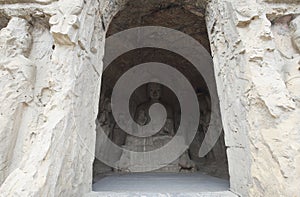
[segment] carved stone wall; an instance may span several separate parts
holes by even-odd
[[[92,165],[94,157],[96,119],[100,94],[102,63],[106,32],[112,18],[123,6],[126,1],[66,0],[12,0],[0,0],[0,52],[0,99],[1,103],[0,110],[0,196],[83,196],[91,191],[92,179]],[[298,0],[281,1],[269,0],[211,0],[206,10],[206,21],[214,63],[215,74],[218,88],[229,166],[231,190],[243,196],[299,196],[300,168],[300,140],[299,123],[300,115],[299,92],[299,23],[300,5]],[[201,14],[207,2],[199,0],[200,9],[194,9],[195,13]]]
[[[296,48],[292,46],[292,41],[297,42],[293,36],[297,30],[293,30],[296,26],[300,9],[300,5],[293,1],[289,4],[268,3],[261,1],[246,1],[214,0],[208,5],[207,24],[210,37],[212,52],[214,59],[220,103],[228,155],[231,189],[242,196],[297,196],[298,194],[295,183],[300,181],[299,171],[300,141],[299,125],[300,111],[298,97],[300,89],[295,87],[299,80],[299,65],[297,59],[299,55]]]
[[[8,26],[1,29],[0,37],[1,57],[1,102],[8,105],[1,105],[1,178],[0,196],[81,196],[91,191],[92,175],[93,152],[95,144],[95,122],[100,89],[101,65],[104,43],[104,30],[102,29],[100,13],[98,1],[62,1],[58,2],[54,1],[48,5],[44,5],[31,0],[32,4],[18,4],[0,5],[0,13],[9,20]],[[26,54],[17,50],[27,43],[22,40],[28,40],[32,39],[30,47],[26,47]],[[59,21],[55,20],[57,15],[59,15]],[[11,51],[12,55],[7,53]],[[12,16],[20,18],[16,19]]]
[[[33,62],[28,59],[28,53],[32,43],[32,39],[29,30],[29,25],[26,20],[15,17],[10,19],[8,25],[0,31],[0,50],[2,55],[0,59],[1,71],[1,80],[0,78],[2,94],[1,95],[1,114],[0,118],[1,126],[0,135],[1,141],[0,174],[0,183],[2,183],[11,171],[11,167],[14,159],[14,150],[17,145],[18,136],[23,134],[18,133],[21,125],[22,115],[27,106],[32,102],[35,78],[35,66]]]

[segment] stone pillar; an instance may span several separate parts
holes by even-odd
[[[300,142],[299,123],[300,115],[299,102],[293,98],[291,93],[287,87],[283,70],[285,63],[284,59],[275,43],[273,28],[274,20],[280,16],[287,15],[299,14],[299,5],[292,1],[285,5],[283,0],[280,5],[270,1],[266,2],[262,1],[248,0],[237,1],[233,0],[214,0],[208,5],[206,20],[210,39],[221,110],[222,118],[225,134],[229,167],[231,190],[243,196],[292,196],[298,193],[294,183],[300,183]]]

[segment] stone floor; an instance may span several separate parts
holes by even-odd
[[[116,174],[108,176],[100,180],[93,184],[93,192],[87,196],[99,196],[122,197],[152,196],[156,197],[173,196],[183,197],[190,196],[223,197],[236,197],[236,195],[229,191],[229,181],[213,177],[200,173],[183,173],[179,174],[171,173],[136,173],[134,174]]]

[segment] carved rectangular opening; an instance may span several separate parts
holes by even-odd
[[[219,111],[209,44],[204,16],[205,4],[201,6],[177,1],[172,3],[163,1],[155,2],[142,2],[136,0],[128,2],[122,10],[118,12],[109,24],[104,61],[104,71],[102,77],[101,96],[99,102],[99,113],[96,121],[97,129],[97,134],[93,176],[93,190],[99,192],[153,192],[153,188],[157,192],[186,192],[190,191],[198,193],[205,192],[229,192],[229,180],[227,158],[223,132],[221,127],[217,137],[211,134],[215,140],[209,141],[207,136],[210,125],[217,122],[221,124],[221,117],[217,115]],[[192,39],[200,45],[203,52],[196,55],[202,62],[204,68],[198,69],[189,58],[176,52],[174,43],[174,51],[161,47],[147,46],[143,37],[149,33],[150,37],[160,33],[160,29],[152,32],[139,27],[160,26],[163,31],[173,30]],[[191,89],[198,103],[193,108],[199,112],[195,133],[191,135],[192,125],[184,123],[187,110],[180,108],[186,105],[179,97],[186,94]],[[167,85],[167,81],[172,81],[172,85],[180,83],[175,89],[183,84],[172,75],[172,71],[164,73],[165,84],[161,80],[160,75],[156,75],[151,71],[159,71],[157,62],[171,67],[182,75],[188,83],[188,87],[178,91]],[[155,132],[145,126],[160,124],[159,120],[166,120]],[[185,150],[176,152],[176,148],[163,148],[177,144],[179,148],[182,142]],[[142,47],[130,48],[130,42],[140,42]],[[144,69],[139,76],[132,77],[134,73],[139,73],[138,68]],[[128,51],[118,54],[125,46],[129,46]],[[164,110],[152,107],[157,104],[163,106]],[[125,42],[112,41],[115,35],[120,40]],[[172,40],[172,31],[165,36]],[[207,79],[209,75],[212,79],[210,85]],[[150,80],[146,82],[142,80],[150,76]],[[137,37],[133,36],[134,32],[139,32]],[[126,96],[126,92],[131,92],[130,96]],[[109,59],[115,55],[116,59]],[[163,33],[158,37],[164,37]],[[137,40],[129,40],[134,37]],[[110,54],[110,48],[114,54]],[[132,85],[136,82],[141,84]],[[120,99],[120,95],[125,97]],[[127,32],[130,28],[134,28]],[[209,144],[213,144],[210,148]]]

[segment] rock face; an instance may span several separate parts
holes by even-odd
[[[95,120],[97,113],[97,106],[90,103],[97,103],[99,98],[101,65],[101,60],[103,53],[104,42],[102,38],[104,31],[101,27],[100,17],[95,17],[99,11],[95,9],[97,3],[89,0],[82,9],[81,21],[87,28],[75,29],[80,36],[80,43],[70,45],[69,39],[59,39],[66,36],[63,30],[60,34],[50,33],[50,16],[54,16],[60,5],[55,1],[47,6],[36,3],[30,6],[22,4],[3,5],[1,11],[9,20],[8,26],[1,29],[1,87],[5,87],[1,93],[2,102],[7,104],[1,106],[1,182],[0,196],[20,195],[25,196],[80,196],[90,191],[92,182],[92,165],[94,158],[90,150],[94,150],[95,142]],[[91,53],[92,43],[99,47]],[[7,147],[2,144],[5,140]],[[19,18],[11,18],[11,15]],[[86,87],[87,83],[92,85]],[[78,114],[87,114],[82,116]]]
[[[96,121],[100,95],[103,59],[106,33],[113,17],[120,12],[127,2],[123,0],[103,1],[89,0],[0,0],[0,90],[0,196],[83,196],[91,191],[94,155],[96,142]],[[159,8],[166,11],[169,15],[173,13],[167,9],[176,6],[175,13],[190,12],[205,19],[209,41],[203,37],[203,28],[194,36],[212,53],[227,152],[231,190],[242,196],[299,196],[300,168],[300,64],[300,5],[298,0],[281,1],[277,0],[213,0],[209,2],[202,0],[193,1],[185,0],[158,0]],[[151,17],[140,17],[147,23],[156,24]],[[146,11],[159,16],[162,13],[155,9]],[[182,30],[189,34],[193,32],[186,26]],[[170,18],[163,25],[167,26]],[[142,8],[144,2],[140,1]]]
[[[0,152],[1,150],[0,167],[1,170],[0,175],[0,183],[2,183],[8,175],[13,162],[13,156],[19,134],[20,124],[22,119],[22,115],[27,106],[33,99],[33,92],[35,80],[35,66],[33,62],[27,58],[29,49],[31,48],[32,40],[29,30],[29,25],[27,21],[20,18],[15,17],[10,19],[8,25],[0,31],[1,54],[2,54],[0,62],[1,68],[1,103],[3,103],[1,106],[1,126],[0,137],[1,145]]]
[[[300,10],[296,1],[284,4],[277,4],[254,1],[217,1],[210,2],[207,12],[207,25],[211,43],[212,53],[214,57],[214,65],[217,81],[223,123],[225,134],[225,143],[228,147],[227,152],[228,157],[231,188],[243,196],[289,196],[298,195],[295,183],[300,181],[299,166],[299,136],[299,103],[297,99],[300,89],[295,87],[300,76],[298,60],[299,52],[295,43],[295,34],[297,34],[297,14]],[[271,185],[277,185],[276,189]]]

